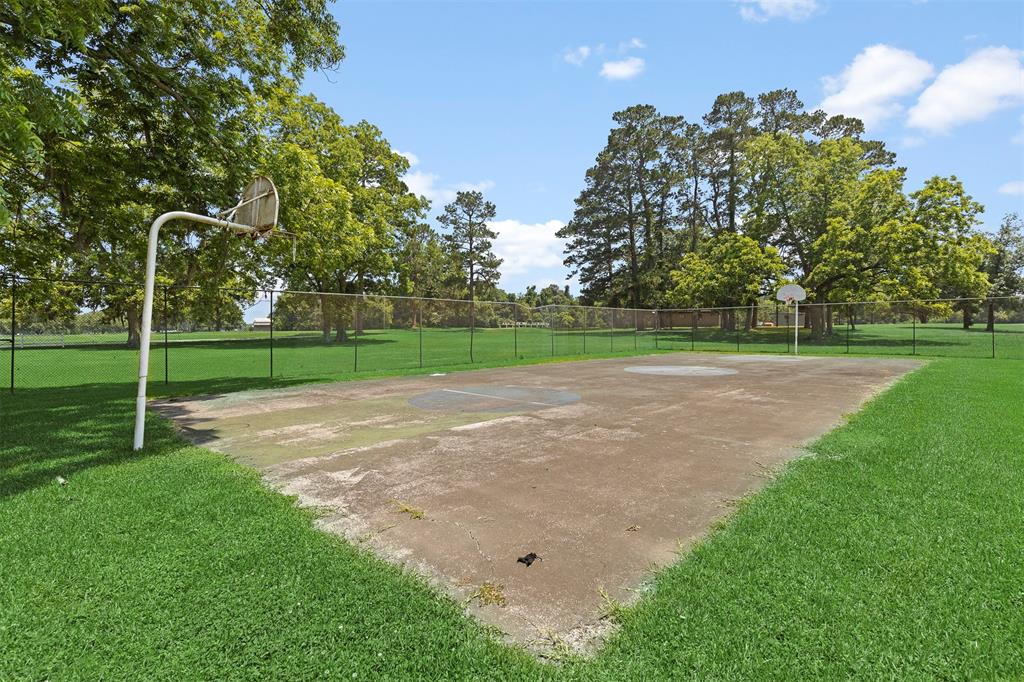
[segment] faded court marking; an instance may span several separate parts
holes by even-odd
[[[759,362],[790,363],[802,362],[813,358],[789,355],[772,355],[766,354],[764,355],[724,355],[720,357],[720,360],[744,363]]]
[[[681,376],[720,376],[736,374],[738,370],[726,368],[703,366],[680,366],[676,365],[664,366],[655,366],[634,366],[626,367],[624,371],[634,373],[648,375]]]
[[[430,391],[413,396],[408,401],[410,405],[424,409],[433,410],[505,412],[520,412],[557,407],[577,402],[580,398],[579,394],[554,389],[507,386],[466,386],[460,389],[446,388]]]

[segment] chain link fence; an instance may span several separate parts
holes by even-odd
[[[800,352],[811,354],[898,355],[1024,359],[1024,297],[919,301],[812,304],[799,306],[798,316],[793,307],[771,301],[743,307],[658,310],[560,305],[532,307],[516,302],[492,302],[271,290],[263,291],[161,286],[156,290],[149,376],[152,384],[247,379],[284,379],[487,364],[546,358],[678,350],[789,353],[799,337]],[[0,385],[12,389],[134,382],[137,376],[142,286],[128,283],[57,281],[6,277],[0,290],[0,373]]]

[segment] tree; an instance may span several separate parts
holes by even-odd
[[[396,238],[393,260],[396,266],[394,274],[396,279],[394,290],[397,294],[419,297],[454,298],[450,285],[460,267],[447,252],[439,235],[426,223],[418,222],[401,229]]]
[[[741,91],[718,95],[710,112],[703,117],[708,129],[708,160],[709,164],[708,179],[711,190],[711,215],[716,231],[736,232],[743,182],[740,169],[744,143],[756,132],[752,124],[754,116],[754,102]]]
[[[703,243],[698,252],[687,253],[682,258],[677,269],[671,273],[674,286],[669,295],[669,303],[684,307],[701,307],[725,305],[737,300],[744,304],[753,304],[760,297],[769,293],[785,271],[785,266],[774,246],[762,247],[750,237],[732,232],[723,232]]]
[[[586,172],[586,187],[577,199],[573,219],[557,234],[567,240],[565,263],[579,276],[585,298],[618,303],[627,300],[636,308],[645,303],[655,303],[668,286],[668,273],[686,243],[674,238],[675,227],[680,218],[679,210],[681,175],[688,158],[679,141],[685,122],[681,117],[663,116],[651,105],[638,105],[615,113],[613,119],[617,126],[610,132],[607,145],[598,155],[594,166]]]
[[[494,286],[500,277],[498,270],[502,260],[494,255],[491,242],[498,235],[486,225],[496,217],[496,207],[492,202],[486,201],[480,191],[460,191],[453,202],[446,205],[438,221],[450,231],[442,236],[452,257],[459,262],[464,275],[470,301],[476,300],[478,283]]]
[[[981,269],[986,275],[990,284],[988,296],[995,298],[1000,297],[1012,297],[1024,295],[1024,223],[1018,213],[1008,213],[1004,217],[999,229],[995,236],[990,239],[992,250],[986,255]],[[987,320],[986,331],[994,331],[995,317],[995,303],[990,300],[987,307]]]
[[[319,293],[323,342],[330,342],[333,328],[337,342],[347,340],[347,326],[359,328],[358,310],[353,298],[330,295],[336,293],[363,294],[372,282],[382,285],[392,269],[391,254],[397,233],[416,223],[425,209],[425,203],[409,192],[401,177],[408,169],[408,161],[390,148],[378,129],[365,122],[348,127],[332,109],[312,96],[295,96],[287,90],[271,103],[265,117],[268,138],[262,167],[276,178],[281,199],[280,223],[297,235],[294,262],[290,243],[279,240],[266,246],[274,273],[294,289]]]
[[[880,166],[878,159],[884,158],[853,137],[821,138],[790,134],[762,134],[748,142],[744,169],[752,189],[743,229],[762,243],[777,246],[793,276],[809,291],[813,301],[820,304],[857,297],[865,299],[915,297],[926,290],[930,281],[928,261],[934,254],[921,251],[926,229],[914,222],[911,207],[902,190],[904,171]],[[808,309],[813,336],[817,339],[831,331],[831,306],[819,305]]]
[[[925,182],[924,186],[911,194],[914,222],[922,228],[923,240],[921,254],[927,254],[926,276],[931,285],[931,294],[944,298],[967,299],[985,296],[989,288],[989,281],[982,267],[985,257],[991,249],[989,241],[975,230],[984,207],[966,192],[961,182],[954,176],[946,177],[934,176]],[[963,312],[963,328],[972,327],[978,304],[969,300],[962,300],[953,305]]]
[[[174,208],[206,213],[231,204],[257,164],[261,139],[256,105],[283,89],[295,89],[305,69],[334,66],[345,54],[337,39],[337,25],[321,0],[296,4],[286,0],[212,0],[208,1],[115,3],[92,1],[72,4],[43,1],[22,3],[17,12],[1,10],[0,95],[15,125],[17,172],[4,173],[3,201],[12,216],[0,246],[5,264],[23,274],[135,280],[145,258],[146,228],[155,215]],[[251,244],[219,231],[182,224],[167,229],[161,241],[160,281],[182,284],[202,283],[206,286],[258,286],[267,274],[258,267],[261,257]],[[129,343],[138,344],[139,302],[137,295],[109,297],[102,302],[129,321]]]

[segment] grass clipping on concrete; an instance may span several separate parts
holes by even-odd
[[[904,380],[811,448],[814,456],[795,461],[774,484],[743,504],[730,521],[657,578],[653,593],[635,606],[616,611],[622,629],[594,659],[547,666],[501,643],[465,615],[462,606],[426,587],[421,581],[313,528],[310,514],[261,484],[257,475],[219,455],[181,443],[168,424],[150,414],[147,451],[140,455],[130,452],[131,397],[122,387],[24,390],[0,403],[0,543],[4,589],[0,591],[0,678],[363,678],[620,679],[713,678],[1021,678],[1024,666],[1024,362],[945,360],[933,362]]]

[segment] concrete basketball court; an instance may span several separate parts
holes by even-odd
[[[799,453],[802,445],[840,423],[844,415],[921,363],[904,359],[675,354],[470,371],[439,375],[337,383],[159,401],[155,409],[175,420],[189,439],[261,470],[273,486],[325,511],[321,526],[367,547],[388,561],[409,566],[469,606],[482,621],[498,626],[512,641],[540,647],[559,641],[583,648],[603,634],[602,590],[618,601],[634,601],[654,570],[671,563],[716,520],[728,513],[732,502],[765,484],[772,470]],[[516,560],[532,552],[541,557],[530,566]]]

